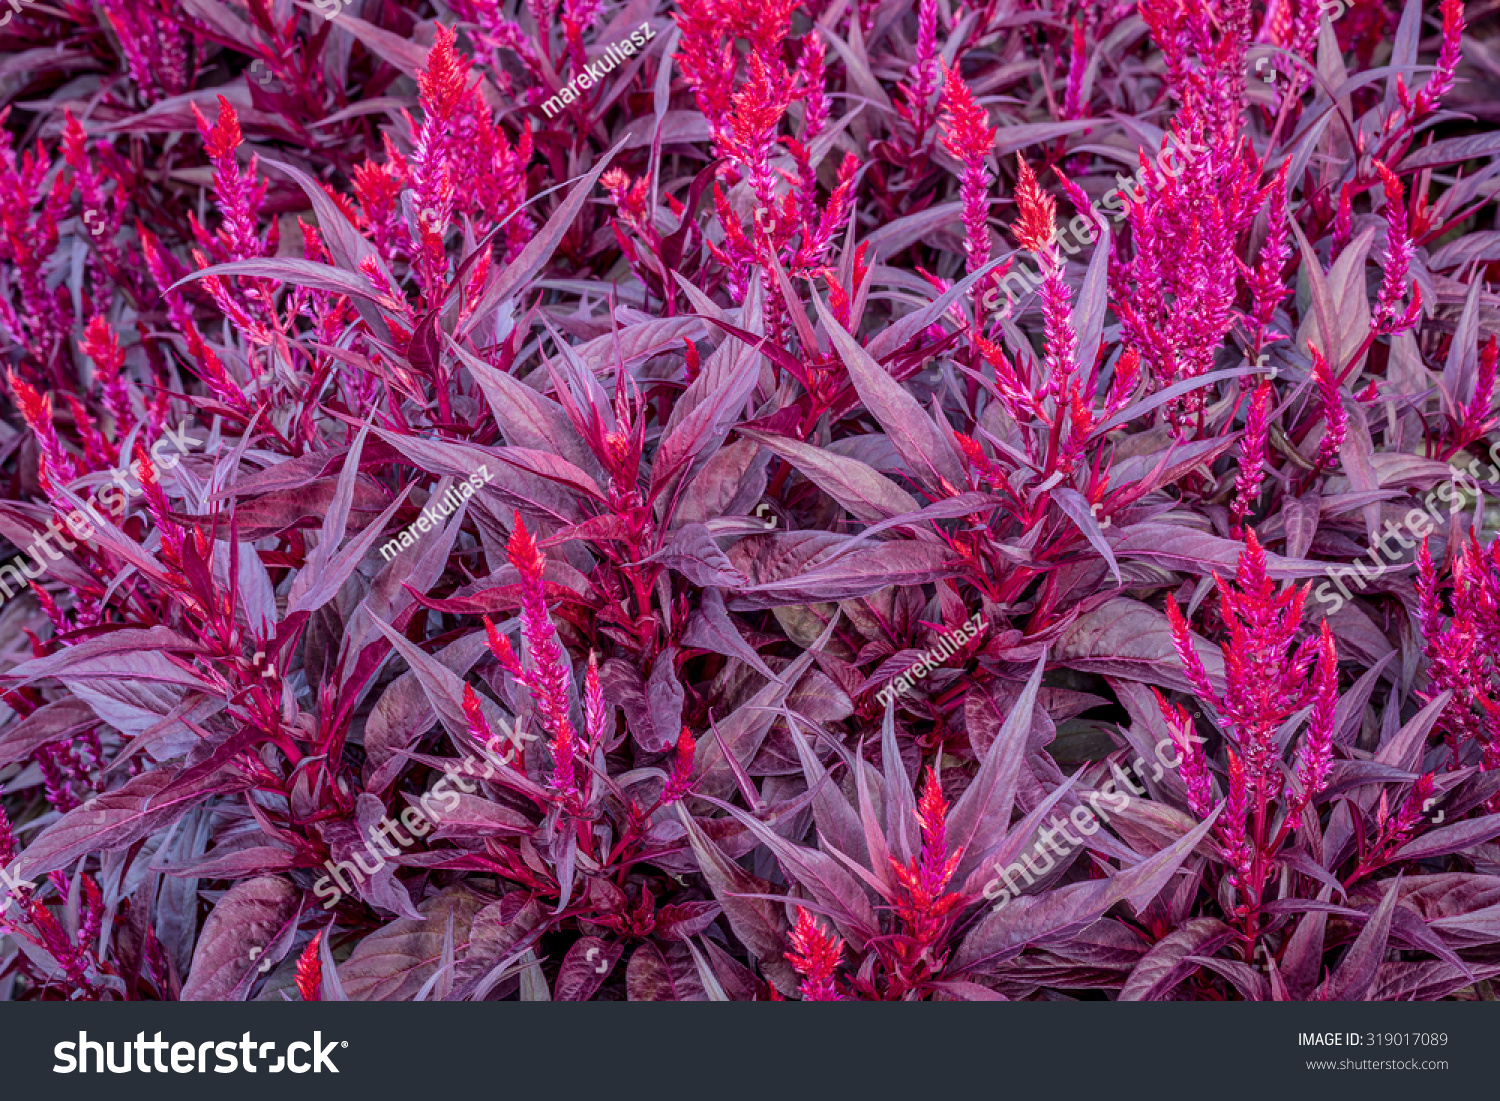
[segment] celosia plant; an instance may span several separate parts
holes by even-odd
[[[1500,572],[1495,193],[1493,29],[1457,0],[1365,0],[1331,22],[1313,0],[1040,4],[696,0],[641,9],[603,0],[386,0],[334,13],[260,0],[22,4],[0,27],[12,65],[0,94],[0,355],[4,365],[0,521],[0,995],[16,999],[558,1000],[1426,999],[1491,997],[1500,941],[1489,913],[1500,877]]]

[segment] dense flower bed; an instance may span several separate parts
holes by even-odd
[[[0,23],[0,356],[4,362],[0,710],[0,996],[21,999],[1423,999],[1488,997],[1500,960],[1500,545],[1495,539],[1500,150],[1493,37],[1461,4],[1290,1],[682,0],[676,7],[594,0],[50,0],[30,0]]]

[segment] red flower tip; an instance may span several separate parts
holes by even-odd
[[[1330,466],[1339,453],[1347,431],[1347,413],[1343,405],[1341,389],[1331,367],[1316,346],[1309,344],[1313,359],[1314,374],[1327,426],[1318,451],[1318,463],[1324,466]]]
[[[322,965],[319,950],[323,934],[320,930],[307,945],[298,960],[295,971],[296,984],[303,1000],[309,1002],[321,1000]]]
[[[691,789],[691,778],[697,743],[689,727],[684,726],[675,745],[674,756],[668,784],[661,801],[664,806],[682,798]]]
[[[514,529],[508,544],[508,556],[511,563],[521,574],[523,585],[528,591],[534,589],[539,593],[542,588],[545,560],[533,537],[527,529],[519,511],[514,513]]]
[[[16,397],[18,406],[24,419],[33,433],[39,436],[45,431],[50,433],[52,430],[50,393],[42,393],[21,378],[12,369],[7,368],[7,379]]]
[[[1019,159],[1019,176],[1015,192],[1015,198],[1021,217],[1012,227],[1018,241],[1026,249],[1040,253],[1049,249],[1055,232],[1055,199],[1041,190],[1034,174],[1024,159]]]
[[[114,329],[102,315],[96,315],[89,321],[79,346],[95,365],[102,380],[107,380],[117,375],[124,362],[124,354]]]
[[[507,637],[498,631],[489,617],[485,616],[483,620],[485,627],[488,647],[501,665],[508,672],[517,679],[521,679],[521,670],[519,661]]]
[[[488,746],[494,736],[483,712],[479,697],[471,685],[465,683],[462,704],[468,725],[469,735],[481,746]]]
[[[998,127],[989,127],[987,111],[976,103],[970,90],[961,77],[943,63],[944,82],[941,99],[942,115],[941,123],[945,133],[943,140],[944,147],[956,158],[971,167],[983,162],[992,147]]]
[[[205,151],[211,159],[217,160],[231,155],[243,141],[242,134],[235,109],[222,94],[218,99],[220,110],[215,122],[211,127],[195,103],[192,108],[200,134],[205,144]]]
[[[454,112],[467,92],[466,84],[470,66],[470,61],[455,50],[456,31],[451,27],[439,23],[436,28],[434,42],[428,53],[426,67],[417,75],[423,111],[430,118],[446,118]]]
[[[941,784],[933,767],[929,765],[926,770],[925,781],[916,810],[923,834],[931,843],[943,837],[949,805],[942,793]]]
[[[845,1000],[838,992],[835,975],[843,954],[843,942],[834,934],[825,931],[806,910],[798,906],[796,923],[788,938],[794,951],[786,953],[786,957],[796,971],[803,976],[801,991],[804,1001],[830,1001]]]

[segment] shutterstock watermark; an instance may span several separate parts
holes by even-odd
[[[1330,567],[1326,572],[1327,579],[1314,589],[1314,597],[1329,608],[1328,615],[1337,614],[1353,596],[1348,585],[1353,584],[1362,592],[1366,586],[1397,564],[1401,549],[1411,550],[1419,546],[1424,538],[1443,524],[1452,513],[1462,508],[1469,495],[1478,497],[1481,461],[1474,458],[1465,469],[1449,464],[1451,479],[1428,493],[1421,508],[1412,508],[1400,521],[1386,520],[1382,534],[1368,553],[1373,566],[1367,573],[1363,558],[1345,566]],[[1490,473],[1482,477],[1487,481],[1500,480],[1500,440],[1490,448]],[[1393,539],[1399,549],[1387,547]]]
[[[1274,84],[1281,72],[1276,68],[1273,55],[1266,54],[1258,58],[1254,65],[1254,71],[1261,81],[1267,84]],[[1330,23],[1337,22],[1345,13],[1354,0],[1337,0],[1318,0],[1319,14],[1329,18]]]
[[[937,646],[923,653],[920,659],[878,692],[877,698],[882,705],[889,703],[894,697],[910,690],[914,682],[923,678],[954,654],[964,645],[976,637],[982,625],[982,613],[976,613],[960,627],[941,636]]]
[[[79,1031],[77,1041],[61,1041],[54,1046],[54,1074],[90,1073],[91,1061],[94,1073],[126,1074],[131,1073],[208,1073],[210,1054],[216,1058],[213,1073],[228,1074],[242,1069],[249,1074],[264,1068],[268,1073],[340,1073],[331,1056],[335,1049],[349,1047],[348,1040],[323,1043],[321,1031],[314,1031],[312,1042],[296,1041],[288,1045],[285,1054],[268,1063],[277,1045],[275,1041],[257,1042],[247,1030],[238,1041],[173,1042],[164,1040],[158,1030],[148,1042],[143,1031],[137,1033],[135,1040],[120,1041],[121,1062],[115,1062],[115,1041],[89,1040],[87,1031]],[[267,1065],[256,1067],[257,1058]]]
[[[565,106],[581,96],[581,90],[586,90],[601,82],[603,77],[636,53],[644,48],[646,43],[656,36],[648,21],[626,39],[610,44],[601,57],[585,65],[584,71],[574,76],[559,92],[542,103],[543,114],[549,119]]]
[[[0,888],[3,888],[3,905],[0,905],[0,918],[4,917],[12,904],[24,902],[36,888],[36,882],[20,878],[19,859],[10,866],[0,868]]]
[[[384,560],[389,561],[402,550],[412,545],[419,537],[438,525],[440,521],[450,515],[464,501],[471,497],[482,486],[489,483],[492,477],[485,465],[480,465],[479,472],[449,489],[439,501],[424,508],[419,518],[397,537],[381,546],[380,551]]]
[[[90,542],[96,534],[95,521],[102,526],[105,522],[97,506],[102,505],[115,519],[123,515],[128,501],[144,492],[139,484],[140,464],[139,460],[111,471],[111,484],[101,486],[81,510],[74,510],[62,519],[69,532],[79,541]],[[55,562],[62,560],[62,555],[50,545],[54,538],[64,550],[74,550],[78,544],[64,536],[58,519],[55,515],[49,521],[46,532],[36,537],[27,550],[36,564],[35,571],[26,563],[24,555],[0,565],[0,588],[4,594],[0,604],[16,594],[5,578],[8,573],[20,591],[26,591],[28,579],[38,578]],[[185,422],[174,432],[169,429],[151,446],[150,453],[156,471],[171,471],[180,461],[179,454],[185,454],[190,446],[206,442],[189,437]],[[179,453],[162,457],[161,448],[168,443]]]
[[[460,793],[474,793],[478,786],[459,777],[463,774],[485,780],[495,777],[495,769],[506,767],[524,751],[524,742],[536,740],[535,736],[501,722],[503,734],[482,749],[486,760],[479,764],[472,758],[450,764],[445,773],[419,800],[420,806],[409,806],[399,816],[399,822],[383,815],[380,825],[367,833],[364,851],[372,857],[373,866],[366,867],[358,850],[350,861],[324,861],[329,874],[319,878],[314,885],[314,894],[325,900],[324,909],[332,909],[366,877],[376,875],[389,859],[440,827],[443,814],[451,813],[460,806]],[[353,875],[353,884],[345,884],[344,872]],[[501,742],[506,746],[502,752],[495,749]],[[413,836],[402,832],[403,825]]]
[[[1117,174],[1118,187],[1111,189],[1094,202],[1087,214],[1079,213],[1065,226],[1059,224],[1048,244],[1059,245],[1071,256],[1097,239],[1096,226],[1108,224],[1101,211],[1109,211],[1111,220],[1118,222],[1126,216],[1129,202],[1141,203],[1146,198],[1140,184],[1146,177],[1148,166],[1144,164],[1132,175]],[[1033,265],[1008,272],[1003,280],[991,287],[980,300],[980,310],[987,315],[997,309],[1003,289],[1005,300],[1001,317],[1009,316],[1016,299],[1034,292],[1043,283],[1044,275]],[[1155,172],[1175,179],[1185,167],[1183,152],[1203,153],[1209,146],[1194,144],[1169,133],[1156,159]]]
[[[314,5],[327,21],[333,21],[353,0],[313,0]]]
[[[996,876],[988,881],[982,893],[985,898],[995,901],[994,912],[1003,909],[1013,897],[1019,897],[1022,889],[1014,881],[1016,877],[1024,878],[1024,886],[1031,886],[1072,852],[1085,845],[1085,838],[1097,833],[1102,823],[1109,822],[1109,815],[1098,805],[1104,801],[1116,815],[1129,808],[1132,794],[1139,796],[1146,794],[1146,789],[1131,782],[1128,772],[1113,766],[1114,775],[1097,790],[1087,793],[1088,807],[1081,803],[1065,815],[1052,814],[1029,855],[1003,868],[998,863],[994,865]],[[1164,768],[1176,769],[1183,759],[1176,743],[1169,737],[1161,740],[1155,747],[1157,762],[1153,767],[1152,780],[1161,780]],[[1139,777],[1145,766],[1144,758],[1138,756],[1130,769]],[[1203,744],[1205,739],[1195,733],[1188,735],[1194,744]],[[1130,792],[1114,790],[1118,780]],[[1075,837],[1069,830],[1070,823],[1083,836]],[[1176,759],[1168,759],[1168,749]],[[1059,838],[1066,838],[1066,847]]]

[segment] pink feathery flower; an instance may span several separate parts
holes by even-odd
[[[70,482],[78,473],[73,459],[64,449],[53,422],[51,394],[39,392],[7,367],[7,378],[16,399],[18,409],[39,446],[42,476],[54,481]]]
[[[1279,303],[1293,291],[1281,275],[1290,256],[1288,240],[1288,213],[1286,179],[1289,162],[1284,163],[1270,185],[1267,212],[1268,218],[1267,237],[1260,251],[1258,263],[1248,280],[1252,295],[1251,316],[1256,324],[1258,332],[1262,333],[1270,323]],[[1262,341],[1257,340],[1257,351]]]
[[[168,318],[174,327],[181,332],[193,331],[194,326],[194,316],[181,291],[172,288],[179,278],[186,273],[185,266],[161,246],[156,236],[137,219],[136,226],[142,254],[156,287],[166,305]]]
[[[1226,731],[1241,751],[1248,786],[1261,799],[1275,798],[1281,789],[1282,777],[1276,733],[1282,723],[1309,700],[1311,688],[1305,675],[1312,647],[1306,644],[1289,652],[1289,647],[1300,628],[1304,604],[1310,586],[1291,586],[1279,594],[1269,574],[1266,555],[1252,529],[1245,528],[1245,550],[1240,554],[1235,585],[1229,586],[1215,573],[1221,604],[1221,616],[1230,638],[1219,647],[1224,661],[1226,689],[1221,713],[1228,725]]]
[[[591,650],[585,676],[584,707],[585,723],[585,735],[590,747],[595,748],[606,745],[608,738],[608,718],[609,714],[598,672],[597,655]]]
[[[1500,359],[1500,345],[1495,336],[1491,336],[1481,350],[1478,372],[1470,402],[1463,415],[1463,428],[1476,437],[1489,429],[1492,418],[1492,411],[1497,371],[1497,363]]]
[[[949,854],[946,835],[946,819],[949,808],[935,770],[928,765],[922,793],[916,809],[923,842],[920,856],[906,864],[890,857],[891,870],[901,890],[892,906],[914,942],[923,949],[940,944],[949,918],[964,905],[963,895],[946,890],[962,857],[962,849]]]
[[[733,105],[735,73],[741,53],[736,40],[743,38],[749,43],[749,58],[758,58],[763,67],[781,66],[779,60],[792,15],[801,0],[768,0],[750,5],[734,0],[682,0],[677,5],[676,19],[682,33],[677,54],[673,57],[693,91],[699,109],[708,120],[716,155],[732,154],[728,137],[729,114]],[[791,80],[779,81],[790,96]]]
[[[1063,264],[1056,245],[1056,200],[1039,187],[1034,174],[1024,159],[1019,159],[1018,179],[1014,195],[1020,217],[1011,227],[1019,243],[1037,256],[1043,273],[1041,299],[1043,308],[1045,357],[1048,374],[1046,385],[1047,393],[1060,400],[1068,391],[1068,385],[1077,367],[1077,336],[1074,328],[1071,294],[1064,277]]]
[[[499,633],[488,616],[483,616],[483,622],[486,630],[488,647],[503,669],[515,679],[524,683],[529,675],[523,668],[509,641],[508,637]]]
[[[824,128],[829,115],[830,105],[825,82],[825,48],[821,35],[812,34],[803,38],[795,75],[795,83],[804,104],[802,143],[811,143]]]
[[[993,487],[1004,483],[1004,472],[987,455],[980,444],[972,438],[962,433],[955,432],[954,436],[969,466],[974,473],[970,475],[971,488],[981,488],[986,483]]]
[[[1440,7],[1442,18],[1442,37],[1439,57],[1433,73],[1414,98],[1409,99],[1403,82],[1398,83],[1399,98],[1409,121],[1418,119],[1433,110],[1444,95],[1453,88],[1458,65],[1462,58],[1462,35],[1466,25],[1464,3],[1460,0],[1442,0]]]
[[[79,195],[83,224],[88,231],[92,245],[109,271],[119,273],[124,265],[124,258],[115,239],[121,223],[121,207],[112,209],[102,189],[101,181],[88,155],[86,131],[70,111],[66,108],[62,150],[66,162],[73,172]]]
[[[1237,871],[1230,878],[1231,882],[1242,887],[1253,857],[1252,846],[1247,839],[1250,792],[1251,788],[1241,756],[1231,746],[1226,748],[1228,760],[1228,788],[1225,810],[1220,819],[1219,838],[1224,856]]]
[[[554,786],[567,797],[576,797],[579,791],[576,772],[578,741],[569,716],[569,686],[572,675],[545,602],[545,559],[517,511],[514,530],[508,545],[509,560],[521,576],[521,627],[529,652],[531,669],[522,669],[506,639],[485,619],[490,649],[503,666],[527,688],[540,708],[544,728],[553,736],[551,746],[554,763]]]
[[[1493,718],[1494,698],[1493,678],[1500,649],[1500,621],[1495,610],[1500,604],[1500,554],[1481,552],[1476,539],[1460,545],[1453,561],[1449,597],[1451,616],[1445,612],[1436,568],[1426,539],[1418,553],[1418,617],[1428,662],[1426,700],[1447,689],[1455,696],[1438,721],[1451,751],[1454,767],[1458,767],[1465,746],[1475,742],[1487,750],[1492,743],[1479,711]],[[1487,771],[1499,764],[1488,751],[1481,762]]]
[[[1056,219],[1056,200],[1041,189],[1029,165],[1023,158],[1018,158],[1018,179],[1014,196],[1020,218],[1010,227],[1020,246],[1040,255],[1055,251]]]
[[[70,746],[63,742],[40,747],[37,752],[36,760],[44,781],[43,785],[45,797],[56,809],[65,813],[81,804],[84,797],[81,793],[85,786],[76,760]]]
[[[1378,335],[1390,335],[1413,326],[1417,320],[1416,310],[1420,307],[1420,292],[1414,289],[1412,306],[1401,316],[1397,317],[1397,308],[1406,291],[1406,283],[1413,245],[1409,235],[1408,219],[1403,200],[1404,189],[1399,179],[1381,162],[1375,161],[1385,190],[1387,229],[1382,265],[1385,272],[1372,319],[1373,328]]]
[[[0,109],[0,195],[6,199],[0,210],[0,263],[20,293],[20,311],[14,308],[8,295],[0,296],[0,328],[41,363],[51,362],[65,341],[73,322],[67,285],[49,286],[49,271],[59,243],[58,223],[67,216],[72,196],[72,183],[62,171],[53,175],[50,193],[46,185],[52,162],[40,143],[17,159],[9,130],[4,125],[10,114],[9,106]]]
[[[8,868],[18,851],[18,846],[11,821],[1,806],[0,809],[0,868]],[[3,917],[3,910],[0,910],[0,917]]]
[[[1337,660],[1333,638],[1326,620],[1323,621],[1318,643],[1318,659],[1313,685],[1313,711],[1298,770],[1298,780],[1302,790],[1296,806],[1296,814],[1326,787],[1331,766],[1338,692]]]
[[[1331,231],[1331,260],[1336,261],[1352,235],[1353,216],[1352,207],[1352,188],[1346,184],[1341,187]]]
[[[1179,757],[1178,772],[1187,790],[1189,808],[1201,819],[1211,812],[1214,802],[1211,776],[1208,769],[1206,758],[1195,736],[1193,720],[1185,708],[1168,702],[1157,689],[1153,689],[1160,712],[1168,727],[1171,738]]]
[[[561,23],[574,67],[579,70],[585,66],[586,58],[582,38],[583,30],[595,23],[602,8],[602,0],[562,0]]]
[[[320,930],[306,946],[298,960],[295,969],[295,979],[298,990],[304,1002],[321,1001],[322,969],[321,958],[319,952],[321,941],[324,934]]]
[[[914,143],[918,148],[923,145],[930,124],[929,107],[938,85],[939,70],[937,44],[937,0],[920,0],[918,11],[918,30],[915,61],[908,70],[906,80],[900,87],[905,103],[897,105],[897,109],[911,122],[914,133]]]
[[[508,545],[508,559],[520,574],[522,589],[521,619],[523,636],[529,646],[538,684],[543,696],[541,703],[552,710],[553,717],[559,724],[566,719],[570,674],[545,602],[545,558],[518,512],[514,516],[514,529]]]
[[[1378,832],[1376,842],[1372,847],[1383,859],[1410,840],[1416,827],[1430,812],[1432,798],[1435,791],[1435,773],[1430,772],[1419,776],[1399,811],[1393,816],[1389,815],[1387,794],[1383,790],[1377,814]]]
[[[1088,64],[1084,26],[1075,18],[1072,28],[1071,49],[1064,99],[1063,118],[1070,120],[1082,118],[1085,114],[1085,105],[1082,99],[1083,80]]]
[[[1185,107],[1173,122],[1170,154],[1165,145],[1155,164],[1143,151],[1140,193],[1127,209],[1136,253],[1113,280],[1124,342],[1138,349],[1149,365],[1155,386],[1162,387],[1207,373],[1233,322],[1240,266],[1237,242],[1258,211],[1261,200],[1255,182],[1262,168],[1245,142],[1216,136],[1211,123]],[[1204,391],[1195,390],[1166,406],[1166,417],[1180,432],[1204,404]]]
[[[257,182],[257,158],[252,154],[248,168],[242,172],[235,161],[235,150],[244,142],[235,109],[225,97],[219,96],[219,115],[211,127],[195,103],[191,105],[207,154],[214,167],[213,187],[223,222],[218,237],[222,259],[231,261],[259,257],[265,254],[266,244],[257,233],[260,211],[268,187],[264,182]]]
[[[1341,387],[1333,375],[1332,368],[1315,345],[1309,345],[1313,358],[1314,376],[1317,384],[1327,426],[1316,457],[1316,464],[1322,467],[1331,466],[1338,457],[1347,430],[1347,413],[1343,404]]]
[[[94,364],[96,378],[102,387],[105,407],[114,418],[118,429],[122,432],[130,427],[133,419],[128,385],[122,375],[124,353],[114,329],[102,315],[96,315],[87,325],[79,347]]]
[[[251,409],[251,403],[239,385],[216,354],[203,340],[195,328],[189,328],[187,334],[188,352],[197,366],[197,373],[217,398],[242,414],[248,414]]]
[[[460,109],[469,92],[470,61],[455,50],[456,31],[439,24],[425,67],[418,75],[423,122],[417,133],[407,170],[413,191],[416,224],[411,231],[411,240],[417,256],[417,271],[427,305],[434,308],[445,288],[449,265],[444,240],[453,216],[457,183],[453,150],[459,135],[456,124]]]
[[[1088,224],[1082,235],[1086,243],[1092,243],[1099,235],[1099,229],[1106,224],[1102,215],[1082,187],[1072,180],[1059,168],[1053,169],[1065,193],[1077,212]]]
[[[774,61],[768,62],[757,52],[750,55],[747,78],[743,86],[733,97],[733,111],[730,117],[726,149],[746,170],[752,191],[768,213],[776,207],[775,176],[770,159],[778,126],[790,103],[792,84],[783,66]]]
[[[180,13],[171,5],[160,0],[100,0],[100,5],[109,21],[121,46],[131,78],[143,99],[150,103],[187,92],[190,83],[189,56],[192,40],[184,30]]]
[[[99,429],[89,409],[77,395],[69,391],[63,391],[63,397],[68,405],[74,420],[75,429],[83,448],[86,469],[101,470],[107,469],[115,464],[110,446]]]
[[[447,121],[451,119],[469,90],[470,61],[455,49],[457,32],[453,27],[439,24],[435,27],[433,44],[428,52],[425,65],[417,77],[420,105],[425,118]]]
[[[853,189],[859,161],[853,154],[846,154],[837,172],[836,185],[815,221],[803,226],[801,243],[792,261],[792,266],[802,272],[816,269],[825,264],[828,250],[833,241],[846,227],[853,208]],[[806,194],[815,195],[812,189],[816,176],[808,172]]]
[[[250,343],[264,347],[272,342],[272,331],[259,319],[251,316],[232,295],[221,277],[217,275],[204,275],[199,282],[222,312],[245,337]],[[193,249],[193,256],[201,269],[209,267],[209,260],[199,249]]]
[[[389,263],[406,254],[409,233],[403,224],[400,197],[406,182],[404,161],[392,161],[389,157],[387,163],[381,164],[367,159],[363,164],[355,166],[351,174],[354,195],[359,205],[359,217],[355,219],[367,230],[384,259]]]
[[[967,271],[972,272],[982,268],[989,258],[990,244],[987,225],[988,213],[988,192],[991,178],[986,161],[999,128],[988,126],[988,113],[975,102],[971,92],[960,76],[943,64],[944,81],[941,100],[944,148],[963,165],[960,190],[966,234]]]
[[[936,860],[943,860],[947,856],[946,819],[949,805],[942,793],[941,785],[933,766],[928,766],[922,793],[916,809],[923,840],[924,849]],[[935,889],[941,889],[944,883],[934,883]]]
[[[1019,423],[1024,423],[1033,417],[1045,414],[1041,400],[1021,379],[1014,365],[1005,355],[1003,348],[988,340],[976,330],[970,334],[976,346],[995,373],[995,379],[1001,402],[1011,417]]]
[[[479,697],[471,685],[465,683],[463,692],[462,705],[466,720],[468,733],[473,742],[487,752],[494,739],[494,734],[483,711]]]
[[[172,517],[170,504],[158,480],[152,459],[141,444],[137,443],[133,469],[141,485],[148,510],[162,535],[163,555],[166,561],[175,566],[181,566],[184,541],[184,532]]]
[[[499,48],[514,51],[530,75],[537,76],[540,70],[540,58],[531,37],[515,20],[508,17],[500,0],[453,0],[450,6],[461,19],[477,26],[469,31],[469,38],[486,52],[488,66],[497,73],[503,73],[504,65],[496,53]],[[546,31],[553,23],[552,10],[541,10],[533,0],[527,6],[536,18],[536,25],[542,32],[544,47],[547,36]]]
[[[1272,388],[1269,380],[1262,380],[1252,393],[1244,432],[1240,446],[1240,470],[1236,483],[1236,496],[1231,509],[1231,526],[1238,529],[1252,510],[1264,479],[1269,431],[1269,404]]]
[[[28,579],[27,584],[32,591],[48,620],[52,625],[56,634],[61,635],[68,632],[71,628],[53,596],[48,591],[33,580]]]
[[[1249,41],[1250,13],[1248,0],[1229,0],[1211,5],[1185,0],[1139,0],[1138,9],[1164,57],[1167,84],[1185,108],[1201,117],[1214,137],[1231,138],[1239,132],[1244,104],[1244,50]]]
[[[1430,552],[1430,535],[1423,539],[1418,551],[1417,560],[1418,620],[1425,640],[1430,647],[1441,636],[1443,615],[1443,607],[1438,587],[1437,571]]]
[[[1117,361],[1114,370],[1114,376],[1107,395],[1104,416],[1106,420],[1123,410],[1135,394],[1140,378],[1140,355],[1132,348],[1126,348]]]
[[[842,957],[844,943],[835,934],[825,931],[806,910],[798,906],[796,923],[788,937],[794,951],[786,953],[786,957],[794,969],[802,976],[801,993],[804,1001],[833,1001],[846,1000],[837,990],[836,973]]]
[[[633,182],[628,172],[618,167],[610,167],[600,178],[600,184],[610,196],[620,217],[639,234],[646,236],[651,229],[647,216],[650,178],[644,175]]]
[[[691,790],[692,783],[691,777],[696,751],[696,740],[688,727],[684,725],[675,746],[668,782],[660,799],[661,805],[669,805],[679,800]]]
[[[1197,698],[1222,711],[1223,704],[1218,695],[1213,689],[1205,667],[1193,644],[1190,628],[1174,600],[1169,596],[1165,606],[1174,648]]]

